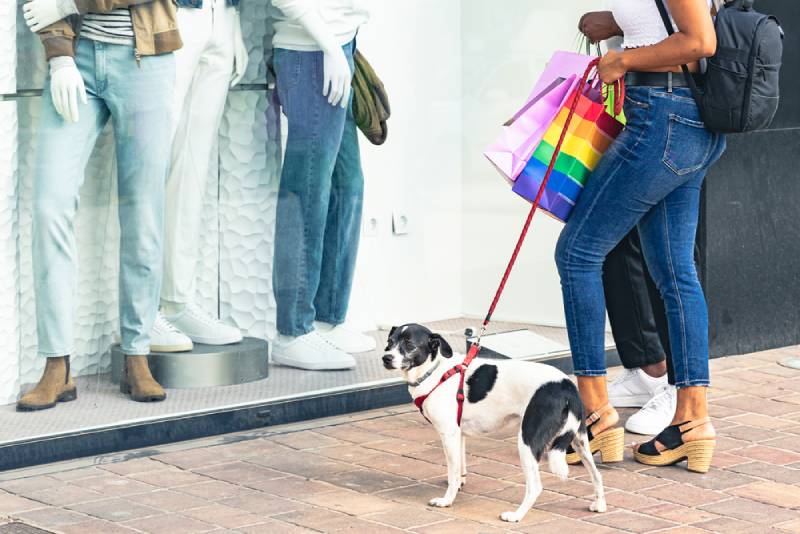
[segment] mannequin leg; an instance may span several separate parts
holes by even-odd
[[[218,75],[206,81],[198,70],[203,66],[208,71],[205,55],[213,34],[212,5],[207,1],[203,8],[179,8],[177,17],[185,46],[175,52],[176,82],[173,111],[174,127],[170,170],[166,182],[164,240],[164,272],[161,296],[162,304],[170,308],[165,313],[181,311],[172,307],[181,307],[191,300],[197,259],[197,240],[199,235],[206,179],[214,140],[218,134],[218,122],[212,118],[221,115],[225,97],[220,95]],[[227,92],[227,81],[223,87]]]
[[[136,63],[129,47],[106,45],[108,82],[106,100],[112,113],[117,147],[119,214],[121,232],[120,255],[120,323],[123,353],[127,355],[145,355],[149,353],[149,333],[156,316],[161,285],[164,196],[164,185],[169,163],[170,138],[175,69],[173,54],[142,58],[140,68]]]
[[[288,122],[288,135],[277,205],[273,283],[277,305],[277,325],[279,333],[289,336],[301,336],[313,330],[313,322],[316,316],[314,301],[319,285],[326,223],[330,202],[332,177],[344,130],[347,111],[338,106],[331,106],[322,94],[323,56],[322,52],[304,52],[276,49],[274,58],[279,96]]]
[[[315,302],[318,321],[336,325],[343,323],[346,317],[357,257],[361,226],[364,186],[364,180],[361,165],[356,123],[353,114],[351,101],[349,107],[342,141],[335,165],[325,234],[320,283]]]
[[[94,49],[90,44],[81,41],[76,52],[76,63],[84,79],[89,103],[79,107],[79,123],[65,122],[54,109],[49,90],[49,79],[45,86],[38,135],[33,197],[33,269],[35,290],[39,355],[47,357],[67,356],[73,353],[74,298],[77,263],[73,222],[79,202],[79,190],[84,179],[84,170],[98,136],[109,117],[109,112],[101,97],[97,95],[95,84]]]

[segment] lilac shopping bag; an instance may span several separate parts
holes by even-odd
[[[513,182],[522,171],[567,97],[572,93],[580,77],[594,56],[563,51],[558,51],[553,54],[526,101],[525,105],[506,123],[500,136],[483,153],[509,182]]]
[[[530,96],[524,106],[508,121],[504,124],[502,134],[483,152],[487,158],[511,183],[520,174],[550,124],[577,83],[577,75],[565,79],[561,78],[552,81],[539,92]]]

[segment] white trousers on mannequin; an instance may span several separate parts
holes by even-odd
[[[171,168],[166,184],[165,213],[164,271],[161,303],[188,304],[194,299],[196,269],[199,258],[198,246],[207,177],[212,159],[218,157],[215,150],[220,124],[234,67],[235,8],[228,6],[225,0],[205,0],[202,8],[179,8],[178,22],[184,44],[175,54],[177,71],[174,110],[176,132],[173,137]]]

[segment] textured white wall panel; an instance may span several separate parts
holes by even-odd
[[[0,102],[0,403],[13,402],[18,388],[20,340],[18,298],[19,284],[17,257],[18,223],[17,196],[17,104],[13,102]],[[15,2],[5,1],[0,4],[0,94],[10,94],[16,92],[16,77]]]

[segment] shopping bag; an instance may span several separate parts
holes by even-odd
[[[483,153],[508,181],[512,182],[522,170],[547,129],[567,98],[577,86],[578,78],[574,74],[566,78],[556,78],[538,92],[530,96],[523,107],[508,121],[504,124],[502,133]]]
[[[555,80],[562,78],[568,78],[574,75],[579,79],[589,65],[597,56],[566,51],[555,51],[548,61],[537,82],[531,92],[529,98],[540,93]]]
[[[574,113],[564,136],[560,151],[556,158],[552,172],[540,199],[540,207],[558,220],[566,222],[587,180],[610,145],[623,129],[624,124],[619,115],[613,116],[606,111],[606,101],[601,85],[586,84],[575,89],[579,93]],[[531,201],[535,200],[563,130],[576,94],[574,92],[560,110],[512,187],[514,192]]]

